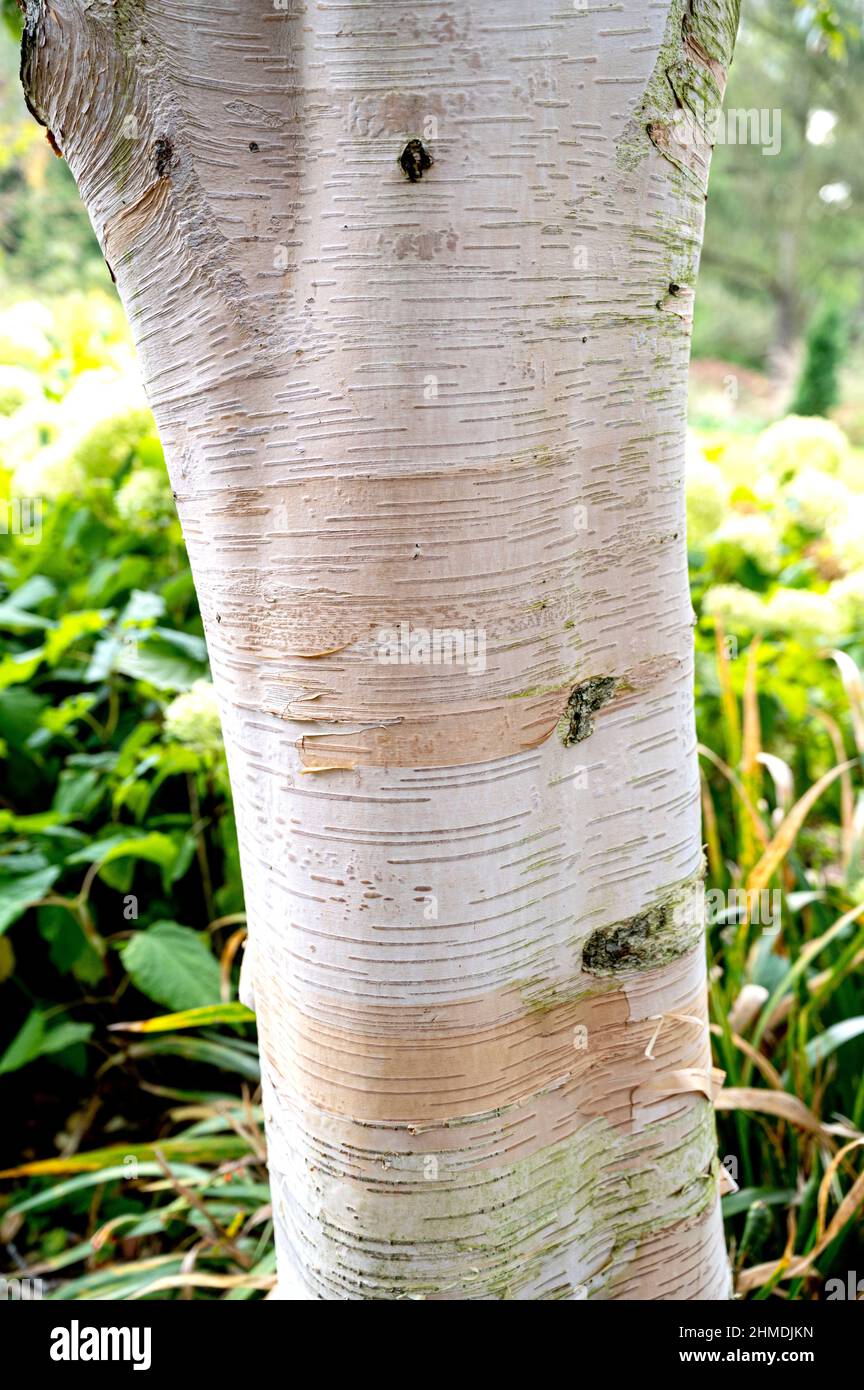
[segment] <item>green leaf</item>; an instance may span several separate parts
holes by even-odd
[[[64,1282],[60,1288],[52,1289],[44,1296],[46,1301],[76,1301],[95,1300],[116,1302],[146,1296],[149,1287],[162,1278],[182,1274],[183,1260],[175,1255],[162,1255],[155,1258],[146,1265],[128,1264],[110,1264],[92,1273]]]
[[[92,1024],[70,1020],[65,1020],[49,1030],[45,1033],[41,1049],[41,1055],[52,1055],[57,1054],[88,1040],[92,1034],[93,1028]]]
[[[17,654],[7,654],[0,662],[0,689],[6,689],[11,686],[29,682],[35,674],[45,655],[45,648],[41,647]]]
[[[87,668],[84,674],[84,681],[89,682],[102,682],[115,670],[115,661],[121,649],[121,643],[116,637],[109,635],[101,638],[95,645]]]
[[[92,1032],[92,1025],[62,1018],[52,1025],[48,1025],[44,1012],[34,1008],[0,1059],[0,1075],[18,1070],[41,1056],[50,1055],[59,1055],[87,1040]]]
[[[152,571],[152,562],[140,555],[126,555],[119,558],[113,557],[99,561],[95,564],[88,577],[86,596],[94,606],[102,606],[110,604],[116,596],[133,589],[146,582]]]
[[[260,1081],[260,1068],[257,1056],[242,1049],[235,1038],[231,1043],[218,1040],[215,1036],[208,1037],[183,1034],[172,1034],[159,1037],[153,1037],[131,1043],[124,1054],[134,1058],[161,1056],[178,1056],[188,1061],[215,1066],[221,1070],[233,1073],[255,1082]]]
[[[40,900],[48,893],[61,872],[60,866],[50,865],[34,872],[0,878],[0,935],[31,906]]]
[[[0,603],[0,628],[13,631],[44,630],[50,628],[52,625],[50,620],[35,614],[30,613],[25,609],[16,607],[13,603],[8,601]]]
[[[104,793],[103,776],[99,769],[91,768],[80,771],[65,767],[60,773],[52,807],[58,812],[71,817],[87,817],[96,808]]]
[[[110,616],[110,610],[85,610],[64,615],[55,629],[46,635],[44,650],[45,660],[54,667],[70,646],[84,637],[91,635],[104,629]]]
[[[29,689],[14,688],[0,692],[0,734],[12,747],[21,748],[27,739],[38,726],[41,714],[48,702],[44,697],[37,695]]]
[[[793,1203],[798,1195],[794,1189],[776,1189],[765,1187],[761,1188],[746,1188],[722,1197],[722,1209],[724,1218],[729,1218],[749,1210],[752,1205],[757,1202],[767,1206],[774,1205],[787,1205]]]
[[[97,702],[98,697],[95,692],[79,691],[63,700],[59,705],[49,707],[42,712],[41,722],[43,727],[53,733],[58,734],[64,733],[71,725],[80,721]]]
[[[159,725],[152,721],[141,721],[133,730],[122,743],[118,752],[115,771],[118,777],[125,777],[133,773],[140,763],[143,750],[147,748],[153,738],[158,735]]]
[[[196,681],[206,675],[206,663],[199,650],[204,646],[199,639],[192,639],[195,643],[195,655],[188,654],[176,640],[166,640],[166,630],[135,643],[124,644],[115,658],[115,669],[130,677],[147,682],[158,689],[171,692],[189,690]],[[182,638],[184,634],[172,633],[172,639]]]
[[[172,1010],[181,1011],[218,1003],[220,991],[220,975],[219,966],[204,938],[189,928],[170,921],[161,921],[135,934],[122,948],[123,963],[136,987],[150,999]]]
[[[24,835],[40,835],[49,834],[55,829],[63,826],[63,817],[54,810],[27,815],[18,816],[7,810],[0,810],[0,833],[7,833],[12,832]],[[11,856],[7,856],[4,862],[8,865],[11,861]],[[76,831],[69,832],[74,835]]]
[[[190,568],[186,567],[178,574],[168,579],[162,586],[161,591],[167,605],[174,607],[195,602],[195,590]]]
[[[127,834],[111,836],[83,848],[69,857],[66,864],[87,862],[100,864],[100,870],[119,859],[144,860],[158,865],[162,871],[163,882],[167,890],[173,880],[173,873],[184,847],[183,841],[157,831],[141,834]],[[121,882],[112,875],[103,875],[104,879],[116,886]]]
[[[118,620],[118,627],[134,627],[140,624],[152,623],[164,614],[166,604],[160,594],[134,588]]]
[[[172,628],[160,627],[153,630],[155,636],[170,646],[187,655],[190,659],[199,662],[205,667],[207,663],[207,650],[206,643],[203,637]]]
[[[40,1055],[45,1035],[44,1016],[40,1010],[33,1009],[20,1029],[0,1058],[0,1075],[19,1070]]]
[[[37,573],[31,577],[12,591],[7,601],[11,605],[19,609],[30,609],[45,601],[55,597],[57,593],[56,585],[46,576]]]
[[[810,1041],[805,1048],[808,1063],[812,1068],[824,1060],[845,1043],[864,1034],[864,1015],[845,1019],[829,1027]]]
[[[50,961],[62,973],[71,973],[84,984],[96,984],[105,974],[105,964],[85,935],[78,919],[68,908],[57,904],[40,908],[37,915],[37,924],[40,934],[50,947]]]
[[[24,875],[47,867],[49,862],[45,854],[39,849],[32,849],[29,840],[25,842],[19,840],[19,847],[0,857],[0,871],[7,875]],[[3,828],[8,829],[13,827],[8,825]],[[15,826],[13,817],[12,826]]]

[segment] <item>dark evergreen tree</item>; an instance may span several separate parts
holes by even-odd
[[[813,317],[807,336],[804,363],[790,410],[796,415],[827,416],[839,398],[838,371],[843,358],[845,343],[844,319],[838,308],[830,304],[822,307]]]

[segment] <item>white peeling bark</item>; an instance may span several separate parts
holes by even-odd
[[[512,0],[207,3],[201,0],[48,0],[30,6],[22,72],[30,101],[70,163],[130,316],[189,546],[223,718],[237,810],[250,926],[250,979],[259,1021],[282,1297],[336,1299],[726,1298],[729,1288],[717,1192],[703,953],[697,913],[701,860],[683,505],[683,436],[690,315],[708,164],[692,129],[719,100],[734,36],[738,0],[627,0],[611,5]],[[381,661],[381,632],[458,629],[486,660],[431,665]],[[435,161],[413,182],[396,161],[412,139]]]

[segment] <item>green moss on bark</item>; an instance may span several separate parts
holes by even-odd
[[[583,681],[575,687],[568,699],[566,707],[558,726],[558,732],[565,746],[570,746],[587,738],[594,730],[593,714],[611,700],[618,684],[614,677],[599,677]]]
[[[599,928],[589,936],[583,949],[582,970],[588,974],[607,977],[629,972],[656,969],[689,952],[702,938],[704,913],[702,909],[703,895],[701,871],[665,894],[660,900],[629,919]]]

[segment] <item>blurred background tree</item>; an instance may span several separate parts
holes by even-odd
[[[829,297],[848,312],[855,342],[859,340],[864,300],[864,164],[860,157],[864,94],[864,49],[860,0],[839,0],[832,8],[791,4],[789,0],[745,0],[738,43],[726,96],[726,109],[780,111],[781,147],[773,156],[753,144],[720,143],[715,150],[711,175],[708,216],[694,326],[694,356],[717,358],[791,379],[803,329],[820,304]]]
[[[838,371],[843,358],[845,329],[843,316],[837,306],[829,303],[817,312],[813,319],[807,336],[803,368],[790,409],[793,414],[827,416],[839,399]]]
[[[25,107],[18,76],[21,14],[13,0],[3,0],[0,33],[0,300],[28,290],[46,294],[97,287],[111,290],[110,278],[67,165],[50,149],[45,130],[35,123]]]

